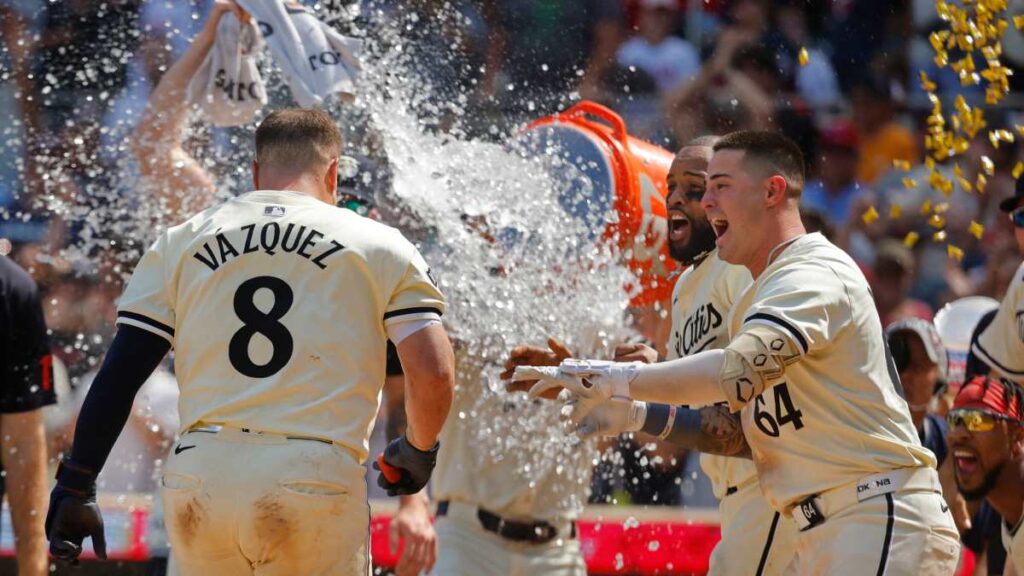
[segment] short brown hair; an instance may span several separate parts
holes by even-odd
[[[805,163],[803,155],[798,145],[788,138],[778,133],[766,131],[736,131],[723,137],[712,147],[715,152],[726,150],[736,150],[745,152],[744,162],[752,162],[765,172],[782,175],[787,180],[787,196],[799,198],[805,185]]]
[[[291,108],[276,111],[267,116],[258,126],[255,136],[256,160],[262,166],[275,167],[300,172],[326,165],[341,154],[342,140],[341,135],[332,118],[324,110],[309,108]]]

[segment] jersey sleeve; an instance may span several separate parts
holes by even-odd
[[[8,365],[3,367],[0,388],[0,413],[12,413],[29,411],[57,402],[54,387],[52,358],[49,348],[49,340],[38,290],[34,283],[19,287],[16,293],[11,293],[11,349],[7,352]]]
[[[385,326],[394,323],[420,319],[440,319],[446,308],[445,299],[431,276],[430,269],[423,257],[412,245],[408,244],[409,253],[405,261],[405,270],[389,298],[383,318]]]
[[[827,265],[812,262],[791,264],[772,272],[770,277],[759,283],[751,305],[744,313],[743,327],[759,324],[765,324],[777,329],[790,337],[801,357],[821,349],[845,326],[850,323],[852,315],[844,284]]]
[[[117,324],[134,326],[162,337],[173,345],[174,335],[175,317],[168,279],[168,237],[165,232],[145,253],[136,267],[119,303],[117,315]]]

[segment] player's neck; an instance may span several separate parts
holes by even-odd
[[[333,204],[322,184],[307,177],[300,177],[293,179],[286,179],[270,180],[265,182],[261,181],[259,184],[260,189],[265,190],[286,191],[297,192],[328,203]]]
[[[1020,523],[1024,508],[1024,459],[1007,462],[996,483],[986,496],[992,506],[1011,527]]]
[[[793,240],[807,233],[801,222],[798,220],[794,222],[786,221],[780,222],[778,226],[771,230],[758,250],[755,256],[747,266],[753,278],[758,278],[764,271],[785,249]]]

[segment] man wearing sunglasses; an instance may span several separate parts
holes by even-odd
[[[1015,273],[1000,306],[991,322],[973,339],[971,352],[973,356],[982,361],[992,369],[991,375],[1006,378],[1020,386],[1024,386],[1024,263]],[[1000,202],[999,208],[1008,215],[1012,223],[1019,250],[1024,254],[1024,179],[1018,179],[1016,183],[1015,195]]]
[[[1018,574],[1024,573],[1024,531],[1021,527],[1024,505],[1024,390],[1006,381],[977,376],[963,385],[947,417],[950,449],[954,459],[956,481],[962,495],[969,500],[985,499],[1003,518],[1003,542],[1009,560]]]

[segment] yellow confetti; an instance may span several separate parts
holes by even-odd
[[[947,236],[946,232],[943,230],[935,232],[932,236],[932,240],[937,243],[945,240]]]
[[[1012,176],[1014,179],[1018,179],[1024,171],[1024,162],[1017,162],[1017,163],[1012,170]]]
[[[987,177],[983,174],[978,174],[975,186],[976,190],[980,193],[984,193],[986,189],[987,185]]]
[[[926,199],[921,203],[920,211],[921,215],[927,215],[931,213],[932,209],[932,203],[931,199]]]
[[[809,55],[807,49],[802,46],[798,54],[798,61],[801,66],[807,66],[809,59]]]
[[[897,219],[901,217],[902,211],[902,206],[898,204],[893,204],[890,208],[889,215],[890,219]]]
[[[954,166],[954,175],[958,178],[962,178],[963,176],[963,172],[961,167],[959,163],[955,163]]]
[[[983,225],[973,220],[972,220],[969,226],[969,233],[974,236],[979,240],[981,240],[984,234],[985,229]]]
[[[1020,29],[1024,28],[1024,15],[1013,16],[1013,23],[1016,29]]]
[[[985,173],[990,176],[994,174],[994,164],[992,160],[987,156],[982,156],[981,159],[982,167]]]
[[[957,260],[958,262],[963,260],[964,254],[963,250],[951,244],[947,244],[947,251],[948,257]]]
[[[929,219],[928,224],[934,228],[941,229],[945,227],[946,223],[946,219],[938,213],[932,215]]]
[[[912,232],[908,232],[903,241],[904,245],[909,248],[913,248],[920,239],[920,235],[916,232],[910,231]]]
[[[865,224],[870,225],[879,218],[879,214],[875,207],[871,206],[862,216],[862,219]]]
[[[949,209],[951,205],[947,202],[943,202],[934,206],[934,213],[939,214],[945,214]]]
[[[908,177],[904,177],[902,180],[902,185],[907,189],[913,189],[917,187],[919,183],[915,179]]]
[[[921,88],[926,92],[933,92],[937,89],[937,85],[932,82],[928,77],[923,69],[920,73]]]
[[[906,172],[910,171],[911,167],[911,163],[906,160],[895,159],[892,161],[893,169],[901,171]]]

